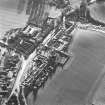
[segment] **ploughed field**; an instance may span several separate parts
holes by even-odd
[[[26,24],[27,19],[28,15],[27,17],[24,13],[20,14],[17,14],[15,9],[11,9],[2,7],[0,5],[0,36],[3,36],[4,35],[6,31],[10,30],[12,28],[24,27]]]

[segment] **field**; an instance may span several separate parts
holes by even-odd
[[[75,41],[73,45],[73,50],[75,57],[70,66],[70,62],[68,62],[68,63],[64,69],[65,70],[60,70],[60,72],[55,76],[54,76],[52,80],[49,80],[49,81],[45,88],[40,90],[36,101],[34,105],[85,105],[86,102],[91,101],[93,96],[96,91],[99,84],[100,79],[102,74],[101,73],[105,63],[105,45],[104,47],[105,41],[105,37],[102,36],[102,34],[93,32],[86,31],[88,32],[82,31],[76,32]],[[32,103],[32,95],[31,93],[27,101],[29,101],[31,100]],[[97,78],[98,80],[98,82],[97,83]],[[104,70],[103,72],[105,72]]]
[[[38,93],[38,95],[35,103],[31,92],[27,99],[29,104],[30,105],[85,105],[85,103],[92,102],[96,104],[97,105],[103,105],[104,102],[105,104],[105,94],[104,90],[105,86],[104,84],[105,76],[104,78],[105,68],[104,70],[105,62],[105,38],[103,34],[102,33],[98,33],[91,31],[86,31],[80,30],[74,33],[75,37],[72,50],[74,54],[74,59],[71,64],[68,62],[64,69],[57,69],[60,71],[51,79],[53,80],[49,80],[44,89],[41,89]],[[26,22],[27,18],[24,13],[20,15],[16,14],[16,10],[12,9],[17,5],[11,6],[11,3],[14,0],[10,0],[11,1],[8,5],[8,2],[5,6],[3,0],[1,0],[0,1],[2,1],[0,7],[0,34],[3,35],[5,31],[11,28],[20,27],[24,26],[25,22]],[[105,21],[104,16],[105,15],[104,11],[103,11],[105,7],[104,4],[96,4],[91,7],[91,15],[95,18],[102,21]],[[77,0],[73,0],[75,1],[75,5],[78,5]],[[6,8],[7,6],[9,9],[8,11]],[[5,2],[8,1],[8,0],[5,0]]]

